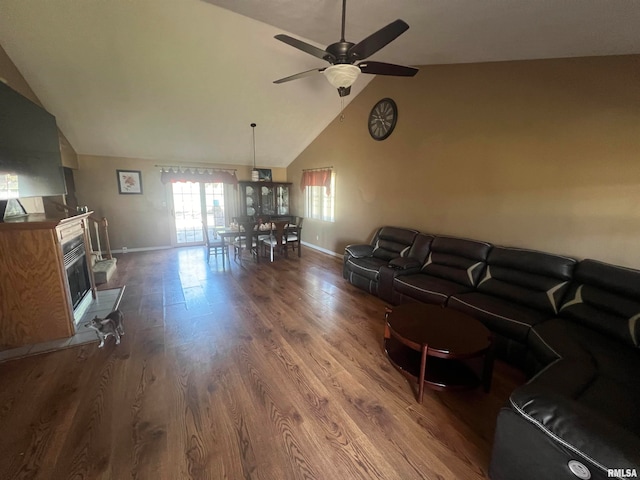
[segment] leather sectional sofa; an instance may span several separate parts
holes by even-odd
[[[587,259],[582,261],[542,252],[495,246],[485,242],[419,233],[413,230],[394,227],[381,227],[370,245],[350,245],[345,250],[343,276],[353,284],[379,296],[391,304],[415,301],[439,304],[466,312],[483,322],[494,334],[497,356],[522,368],[531,376],[527,384],[516,388],[498,417],[490,470],[492,480],[577,479],[632,478],[640,474],[640,271]]]

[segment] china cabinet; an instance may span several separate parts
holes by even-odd
[[[277,216],[289,215],[290,191],[291,183],[275,182],[239,182],[240,188],[241,211],[243,215],[252,216],[260,216],[264,215]]]

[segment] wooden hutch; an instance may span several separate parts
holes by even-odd
[[[271,182],[261,181],[255,182],[239,181],[240,188],[241,214],[248,216],[286,216],[290,215],[290,191],[291,183],[281,182]]]

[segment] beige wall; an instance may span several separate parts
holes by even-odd
[[[79,170],[75,172],[75,180],[79,205],[87,205],[99,217],[107,217],[109,224],[109,235],[112,248],[119,249],[123,247],[144,249],[171,246],[171,227],[173,219],[170,212],[171,200],[169,187],[160,182],[160,169],[155,164],[168,164],[166,162],[138,159],[79,155]],[[116,169],[141,170],[143,191],[142,195],[118,194]],[[211,164],[212,168],[230,168],[237,169],[236,174],[239,180],[251,180],[251,166]],[[286,181],[286,168],[272,168],[273,181]]]
[[[302,169],[333,164],[336,174],[336,223],[306,221],[303,240],[339,253],[347,243],[367,241],[376,227],[387,224],[411,227],[428,232],[474,238],[504,245],[531,248],[583,258],[589,257],[640,269],[640,56],[589,58],[454,65],[424,67],[414,79],[378,77],[347,107],[343,123],[337,119],[288,167],[288,179],[298,185]],[[383,97],[392,97],[399,106],[399,119],[394,133],[382,143],[371,139],[367,130],[367,117],[372,106]],[[304,208],[299,188],[294,188],[294,210],[300,214]]]

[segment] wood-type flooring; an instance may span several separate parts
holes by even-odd
[[[497,413],[513,389],[525,379],[520,372],[497,361],[491,392],[436,392],[426,389],[423,405],[417,404],[407,380],[389,364],[382,350],[384,302],[348,284],[341,276],[342,260],[312,250],[257,264],[248,258],[223,270],[220,258],[207,264],[203,247],[128,254],[119,257],[117,273],[104,289],[127,284],[122,304],[126,334],[118,347],[110,337],[102,350],[95,343],[0,364],[0,479],[145,479],[156,480],[207,479],[405,479],[486,479]]]

